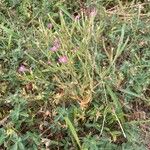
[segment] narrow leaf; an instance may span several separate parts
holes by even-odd
[[[119,113],[123,113],[122,110],[121,105],[116,95],[109,86],[105,86],[107,87],[107,90],[110,96],[111,96],[111,100],[112,99],[115,106],[116,112]]]
[[[69,129],[70,129],[71,133],[76,141],[80,149],[81,147],[80,140],[79,139],[76,131],[73,125],[69,119],[68,117],[64,117],[65,120],[67,125],[68,125]]]

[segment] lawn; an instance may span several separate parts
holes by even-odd
[[[0,150],[136,150],[150,150],[150,0],[40,0],[21,0],[0,0]]]

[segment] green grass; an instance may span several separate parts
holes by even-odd
[[[127,1],[111,0],[107,1],[101,0],[93,1],[61,1],[55,0],[51,2],[47,0],[39,1],[23,0],[22,2],[10,0],[2,0],[0,3],[0,149],[15,150],[39,150],[58,149],[103,150],[130,150],[134,149],[143,150],[149,148],[150,133],[150,93],[150,50],[149,46],[150,42],[150,2],[146,1]],[[78,20],[74,18],[80,16]],[[49,29],[48,25],[53,25]]]

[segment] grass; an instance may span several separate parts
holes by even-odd
[[[0,84],[0,149],[16,150],[33,149],[31,150],[68,149],[93,150],[107,149],[106,150],[120,149],[129,150],[136,149],[140,150],[149,149],[150,145],[150,128],[149,124],[150,120],[150,68],[150,48],[149,50],[150,38],[150,5],[149,1],[122,1],[118,0],[114,1],[79,1],[37,1],[23,0],[22,2],[9,0],[1,0],[0,5]]]

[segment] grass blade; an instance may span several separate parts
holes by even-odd
[[[80,140],[79,139],[76,131],[73,125],[68,117],[64,117],[65,120],[67,125],[68,125],[69,129],[70,129],[71,133],[76,141],[80,149],[81,147]]]
[[[109,86],[106,86],[108,92],[111,97],[111,99],[112,99],[115,106],[116,112],[120,114],[123,113],[122,110],[121,105],[116,95]]]
[[[129,40],[129,38],[128,36],[126,40],[124,43],[125,29],[125,24],[124,24],[121,30],[121,36],[119,42],[118,47],[116,51],[116,54],[114,58],[113,63],[115,62],[118,57],[119,57],[125,48]]]

